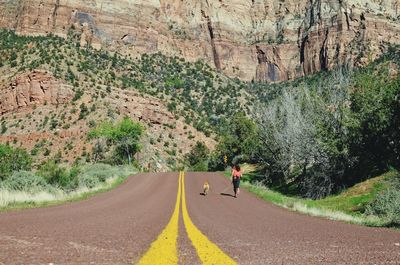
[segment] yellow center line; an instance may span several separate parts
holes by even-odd
[[[182,189],[181,184],[182,173],[180,173],[179,176],[178,190],[175,207],[173,214],[169,222],[165,228],[158,237],[151,245],[149,249],[140,260],[137,265],[173,265],[178,264],[177,244],[178,232],[178,224],[180,208],[180,201]]]
[[[230,265],[231,264],[238,264],[221,250],[218,246],[213,243],[194,225],[189,216],[186,205],[185,191],[184,178],[184,172],[180,172],[180,181],[183,183],[180,185],[182,188],[182,207],[183,219],[186,229],[188,236],[196,250],[199,257],[203,264],[207,265],[218,264]]]

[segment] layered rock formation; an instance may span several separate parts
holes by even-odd
[[[39,71],[33,71],[16,77],[8,87],[0,88],[0,114],[15,111],[15,110],[29,106],[47,104],[62,104],[71,100],[74,94],[70,87],[59,82],[51,75],[47,73]]]
[[[102,47],[128,54],[134,57],[144,53],[162,52],[168,55],[179,55],[190,61],[202,59],[228,75],[249,81],[254,80],[269,82],[288,80],[324,69],[329,69],[339,64],[349,63],[355,65],[363,65],[384,51],[390,43],[400,43],[400,0],[272,0],[185,0],[92,0],[88,1],[68,0],[0,0],[0,27],[14,29],[20,34],[28,34],[32,35],[52,33],[65,37],[74,36],[84,45],[91,45],[98,49]]]

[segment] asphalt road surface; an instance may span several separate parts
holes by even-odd
[[[238,198],[231,197],[232,191],[229,180],[216,173],[159,173],[155,174],[139,174],[128,179],[124,184],[109,192],[100,194],[86,200],[52,207],[4,212],[0,213],[0,264],[134,264],[143,262],[145,256],[162,264],[229,264],[311,264],[400,264],[400,231],[382,228],[370,228],[322,219],[288,211],[261,200],[249,193],[242,191]],[[210,193],[206,196],[201,195],[203,183],[207,180],[211,183]],[[176,248],[176,261],[174,261],[174,251],[168,250]]]

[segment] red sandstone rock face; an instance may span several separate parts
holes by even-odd
[[[74,24],[81,45],[91,45],[97,48],[103,47],[134,56],[144,53],[152,53],[160,51],[167,55],[178,55],[190,61],[202,59],[231,76],[249,81],[254,80],[269,82],[282,81],[313,73],[322,69],[330,69],[339,64],[363,65],[383,52],[390,43],[400,44],[400,0],[289,0],[285,1],[255,0],[209,0],[205,1],[191,0],[117,0],[113,1],[103,0],[78,1],[74,0],[0,0],[0,27],[14,29],[20,34],[40,35],[52,32],[66,38],[70,28]]]
[[[57,105],[65,103],[70,100],[71,100],[74,94],[71,88],[64,84],[58,81],[51,75],[45,72],[35,71],[17,76],[7,88],[0,88],[0,114],[15,111],[15,110],[29,106],[47,104],[45,103]]]

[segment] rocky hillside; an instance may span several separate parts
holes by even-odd
[[[193,0],[119,0],[115,1],[97,0],[84,1],[70,0],[0,0],[0,28],[15,29],[18,34],[39,35],[50,33],[65,37],[73,31],[82,46],[89,45],[99,49],[104,48],[136,57],[140,54],[161,52],[166,55],[182,57],[189,61],[203,60],[228,75],[247,81],[253,80],[270,82],[287,80],[316,72],[322,69],[329,69],[338,64],[349,63],[353,65],[363,65],[374,59],[385,50],[390,43],[400,43],[400,0],[394,0],[274,0],[207,0],[203,1]]]
[[[226,104],[225,98],[236,89],[231,89],[227,95],[222,92],[208,100],[203,100],[206,83],[210,91],[214,82],[217,88],[226,78],[222,76],[218,77],[209,67],[202,63],[192,64],[173,58],[168,58],[159,54],[146,56],[134,62],[115,54],[80,48],[78,43],[53,36],[37,37],[16,36],[14,32],[0,30],[0,99],[0,142],[27,149],[37,163],[52,158],[67,163],[92,160],[93,148],[101,148],[107,153],[107,145],[89,140],[86,133],[104,121],[117,121],[127,116],[145,126],[146,134],[142,142],[142,150],[136,158],[140,165],[158,171],[178,166],[184,155],[190,151],[197,141],[204,142],[211,151],[215,145],[209,121],[201,118],[204,109],[213,112],[211,105]]]

